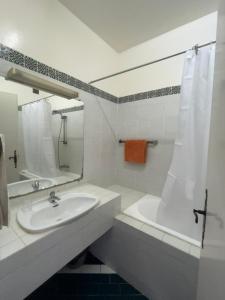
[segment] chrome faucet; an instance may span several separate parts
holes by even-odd
[[[53,207],[57,207],[59,205],[58,200],[60,200],[60,198],[55,195],[55,191],[51,191],[48,199],[49,203],[53,204]]]
[[[40,187],[40,183],[39,180],[35,180],[32,184],[32,187],[34,191],[38,191]]]

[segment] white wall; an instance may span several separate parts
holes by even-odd
[[[216,40],[217,17],[217,13],[213,13],[204,17],[168,32],[155,38],[123,52],[118,57],[118,71],[123,70],[158,59],[192,48],[196,44],[200,45],[211,41]],[[161,88],[174,85],[180,85],[183,65],[184,56],[182,55],[177,57],[121,75],[114,78],[105,80],[109,88],[113,91],[115,86],[117,89],[117,93],[119,96],[123,96],[140,92]],[[95,85],[101,88],[102,82],[100,82]]]
[[[152,140],[156,139],[160,142],[156,147],[148,146],[147,161],[145,165],[129,163],[124,161],[124,145],[120,143],[117,147],[117,183],[121,185],[125,186],[147,193],[160,196],[163,188],[172,157],[177,125],[177,118],[179,106],[179,95],[172,95],[143,100],[119,105],[118,112],[118,130],[117,128],[118,139],[143,139]]]
[[[51,0],[24,0],[16,1],[10,0],[6,1],[0,0],[0,42],[1,42],[51,66],[74,76],[86,82],[108,74],[159,58],[190,48],[197,43],[201,44],[215,39],[216,31],[217,13],[211,14],[189,24],[185,25],[140,45],[118,54],[57,1]],[[95,183],[104,186],[115,183],[116,173],[115,156],[118,164],[117,178],[122,184],[155,194],[160,194],[172,152],[171,144],[161,144],[154,149],[150,148],[148,162],[144,168],[134,167],[124,164],[122,154],[122,145],[118,146],[118,138],[138,137],[161,138],[169,137],[168,124],[174,124],[178,105],[176,96],[158,98],[150,102],[145,100],[134,103],[118,105],[100,99],[101,107],[96,101],[97,97],[79,90],[81,100],[85,102],[85,177]],[[101,88],[120,96],[173,85],[180,84],[184,57],[180,57],[139,70],[96,84]],[[162,136],[158,135],[157,130],[163,126],[165,130]],[[128,125],[133,122],[129,127],[125,127],[126,121]],[[170,110],[167,115],[166,109]],[[171,138],[174,134],[172,129]],[[156,110],[155,114],[151,113]]]
[[[112,124],[114,125],[117,107],[114,103],[105,100],[99,97],[80,91],[80,99],[85,103],[84,118],[84,178],[97,185],[105,187],[112,185],[116,179],[116,163],[115,165],[116,149],[118,144]]]
[[[106,75],[163,57],[189,48],[197,43],[201,44],[215,39],[216,33],[217,14],[214,13],[155,38],[121,53],[117,53],[60,3],[55,0],[22,0],[18,1],[10,0],[5,1],[0,0],[0,42],[7,45],[48,65],[72,75],[83,81],[87,82]],[[96,86],[115,95],[121,96],[167,86],[180,84],[183,61],[183,56],[180,57],[113,78],[97,83]]]
[[[115,71],[117,67],[117,53],[83,23],[65,8],[62,4],[55,0],[18,0],[20,1],[10,0],[5,1],[0,0],[0,42],[46,64],[76,77],[86,82],[92,79]]]

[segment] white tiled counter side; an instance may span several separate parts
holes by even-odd
[[[40,195],[46,198],[48,192],[43,192],[36,195],[10,200],[10,226],[0,231],[0,299],[9,300],[22,300],[77,255],[101,236],[112,227],[114,218],[120,211],[121,204],[120,195],[114,192],[89,184],[83,184],[75,187],[70,186],[70,189],[62,191],[75,192],[83,192],[91,194],[99,199],[99,205],[94,209],[85,215],[62,226],[37,234],[32,234],[25,231],[17,224],[16,217],[16,213],[19,207],[25,203],[32,201]]]
[[[127,281],[146,296],[147,298],[157,300],[194,300],[196,296],[197,281],[199,257],[199,250],[198,248],[180,240],[175,239],[171,236],[163,233],[153,227],[144,225],[143,223],[124,215],[120,215],[115,218],[114,227],[91,246],[91,252],[102,261],[114,270]]]

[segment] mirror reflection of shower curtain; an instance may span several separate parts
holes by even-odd
[[[24,145],[25,157],[25,161],[27,170],[42,177],[53,177],[57,176],[56,162],[52,131],[51,124],[52,115],[51,106],[47,101],[43,100],[28,104],[22,107],[22,125]]]
[[[162,194],[162,200],[158,212],[158,223],[197,240],[201,240],[202,223],[195,224],[194,220],[193,209],[204,209],[204,203],[206,183],[207,162],[210,120],[212,99],[213,76],[215,53],[215,46],[210,46],[199,49],[197,56],[194,50],[190,50],[186,54],[184,66],[182,83],[177,135],[174,147],[174,151],[172,160]]]

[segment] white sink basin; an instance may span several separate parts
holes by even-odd
[[[47,178],[38,178],[36,179],[31,179],[17,182],[8,184],[8,191],[9,197],[29,193],[34,191],[34,189],[32,185],[35,181],[38,181],[39,183],[39,190],[44,189],[48,187],[53,186],[56,184],[54,180],[55,179]]]
[[[17,213],[17,220],[20,225],[26,230],[30,232],[39,232],[44,230],[49,229],[75,219],[86,213],[95,207],[98,203],[97,199],[91,195],[84,193],[68,193],[61,195],[56,195],[61,198],[57,202],[58,206],[53,206],[47,199],[35,202],[31,205],[26,205],[20,208]]]

